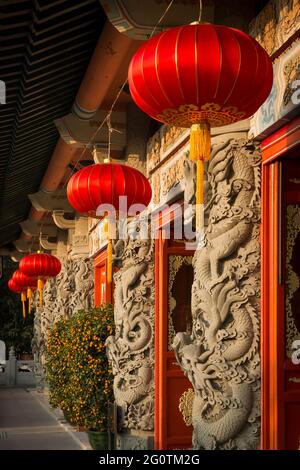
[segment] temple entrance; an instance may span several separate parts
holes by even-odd
[[[155,272],[156,298],[155,333],[156,342],[155,347],[155,402],[155,448],[164,450],[173,449],[187,449],[192,447],[192,427],[189,421],[190,416],[185,407],[180,411],[179,406],[185,395],[192,387],[191,383],[184,375],[177,363],[172,348],[172,344],[176,333],[185,331],[190,332],[192,327],[191,304],[191,289],[193,281],[193,269],[192,265],[193,251],[187,251],[183,240],[165,239],[164,229],[161,227],[156,246]]]
[[[95,301],[94,299],[95,306],[99,306],[103,303],[112,303],[112,284],[108,284],[106,275],[107,269],[107,251],[105,247],[95,259],[94,264],[94,291]]]
[[[299,118],[266,140],[262,145],[263,155],[263,174],[262,197],[263,207],[262,222],[262,448],[276,450],[298,450],[300,446],[300,311],[299,307],[300,291],[300,270],[299,266],[300,252],[300,153],[298,129]]]

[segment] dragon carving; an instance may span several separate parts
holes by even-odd
[[[196,251],[193,262],[194,270],[194,282],[192,288],[192,304],[193,326],[192,334],[178,333],[174,339],[173,346],[178,363],[193,385],[194,393],[192,420],[194,429],[193,438],[194,449],[257,449],[259,438],[259,393],[260,389],[259,350],[259,329],[260,263],[259,234],[260,208],[259,190],[260,186],[260,154],[256,145],[249,140],[227,137],[219,144],[214,146],[208,168],[208,182],[210,186],[210,198],[206,203],[208,222],[205,233],[204,245]]]
[[[91,260],[84,258],[79,258],[75,259],[69,258],[63,258],[61,271],[58,276],[47,281],[44,288],[43,298],[43,307],[38,307],[38,294],[35,295],[36,312],[34,326],[34,337],[32,343],[34,354],[36,375],[41,377],[41,384],[44,376],[45,355],[49,330],[55,322],[64,318],[70,318],[72,314],[83,308],[87,309],[92,306],[93,300],[93,266]]]
[[[121,269],[114,275],[115,289],[114,295],[115,301],[114,305],[115,325],[116,329],[115,336],[110,336],[107,340],[107,346],[108,356],[111,363],[114,376],[114,393],[119,412],[119,428],[136,429],[147,431],[153,430],[154,403],[153,351],[154,296],[154,286],[153,241],[149,240],[117,240],[114,245],[114,261]]]

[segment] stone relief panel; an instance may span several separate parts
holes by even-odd
[[[119,268],[118,272],[114,274],[115,289],[114,294],[114,310],[116,330],[115,336],[110,336],[107,340],[107,346],[108,356],[111,363],[114,376],[114,391],[118,412],[120,429],[125,428],[135,430],[152,431],[154,427],[154,340],[153,336],[154,322],[154,243],[150,238],[146,240],[119,240],[114,243],[114,262]]]
[[[69,318],[76,312],[81,309],[87,309],[93,306],[94,279],[93,272],[93,261],[88,258],[66,258],[61,259],[62,267],[60,274],[55,278],[49,279],[45,284],[43,295],[43,307],[38,306],[39,302],[37,293],[34,300],[36,308],[34,327],[34,337],[32,343],[32,347],[34,355],[36,373],[42,383],[44,374],[45,356],[45,351],[47,342],[48,332],[52,325],[57,321],[64,318]]]
[[[191,265],[193,257],[192,256],[174,255],[170,255],[169,258],[169,274],[168,297],[168,350],[171,351],[174,338],[176,334],[173,317],[173,313],[177,303],[173,290],[174,282],[177,274],[183,264]]]
[[[274,54],[300,27],[300,4],[298,0],[270,0],[268,3],[256,18],[251,22],[249,32],[265,49],[268,53],[270,55]]]
[[[286,292],[285,296],[286,318],[286,353],[287,357],[291,358],[293,351],[293,342],[300,339],[300,320],[299,315],[297,319],[299,300],[299,291],[300,283],[298,267],[298,256],[299,248],[300,220],[300,205],[287,205],[286,221],[287,219],[286,228]]]
[[[274,125],[278,128],[286,123],[287,118],[293,118],[299,112],[300,98],[300,62],[299,58],[300,52],[300,41],[298,37],[273,63],[273,86],[270,94],[268,98],[254,115],[251,121],[250,135],[254,137],[260,136],[263,137],[274,130]]]
[[[193,386],[194,392],[193,401],[188,393],[191,409],[191,418],[187,411],[184,396],[180,404],[187,418],[194,425],[193,443],[194,449],[255,449],[259,447],[260,424],[260,368],[259,345],[260,301],[260,254],[259,233],[260,211],[260,154],[257,144],[238,137],[238,133],[235,138],[225,137],[222,146],[213,152],[208,168],[208,175],[212,195],[208,205],[208,225],[205,231],[204,246],[196,251],[193,262],[194,268],[194,281],[192,289],[192,316],[193,320],[192,333],[182,332],[175,336],[173,347],[178,362]]]

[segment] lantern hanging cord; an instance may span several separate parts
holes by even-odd
[[[168,12],[174,2],[174,0],[171,0],[171,1],[168,5],[166,9],[156,24],[151,33],[150,38],[154,35],[157,28],[160,24],[161,23],[165,16]]]
[[[203,7],[202,0],[199,0],[199,13],[198,20],[199,24],[201,22],[202,14]]]
[[[70,178],[77,169],[77,165],[84,155],[87,150],[92,148],[96,137],[102,128],[105,123],[108,123],[108,118],[109,121],[115,106],[125,87],[127,85],[128,79],[126,79],[120,88],[107,114],[103,120],[93,134],[90,139],[88,143],[84,146],[83,150],[77,159],[72,169],[68,179],[64,182],[63,189],[64,189],[68,182]],[[154,34],[157,28],[161,23],[168,12],[172,6],[175,0],[171,0],[167,6],[164,12],[161,16],[158,21],[155,25],[149,37],[151,38]],[[116,128],[111,130],[120,132]]]

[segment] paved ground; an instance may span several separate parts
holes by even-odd
[[[12,389],[0,388],[0,450],[81,450],[85,448],[76,437],[69,431],[67,426],[59,422],[43,403],[35,392],[29,390],[17,388]]]

